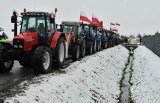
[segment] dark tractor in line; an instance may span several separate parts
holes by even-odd
[[[85,34],[83,33],[82,26],[80,22],[68,21],[63,21],[60,26],[60,31],[64,33],[66,36],[66,37],[68,44],[68,51],[71,56],[72,54],[72,58],[74,62],[75,61],[80,58],[83,58],[86,54],[86,43]]]
[[[59,67],[63,67],[65,58],[69,57],[68,56],[68,45],[65,34],[56,30],[55,17],[56,16],[52,13],[44,12],[26,12],[26,10],[23,10],[25,11],[21,13],[22,18],[22,22],[19,24],[21,25],[20,34],[17,35],[17,17],[18,17],[16,12],[14,11],[12,16],[11,17],[11,22],[14,23],[14,32],[13,45],[12,45],[8,43],[0,43],[0,72],[6,73],[11,71],[9,70],[11,70],[13,66],[14,60],[18,60],[20,64],[21,65],[25,67],[33,67],[35,73],[48,73],[52,67],[52,63],[56,63]],[[55,9],[56,13],[57,9]]]
[[[103,49],[107,49],[108,47],[108,31],[106,29],[102,28],[101,30],[100,28],[101,38],[101,48]]]
[[[102,35],[101,31],[98,27],[97,25],[93,24],[86,24],[82,23],[81,25],[82,25],[83,32],[86,36],[87,45],[86,48],[87,46],[86,51],[88,55],[90,55],[97,52],[98,50],[99,52],[102,48]]]

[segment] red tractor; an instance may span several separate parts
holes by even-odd
[[[9,72],[12,68],[13,66],[14,60],[18,60],[20,64],[21,65],[25,67],[33,67],[35,73],[40,73],[45,74],[43,73],[48,73],[52,67],[53,60],[57,62],[56,63],[59,67],[63,67],[65,58],[69,57],[68,56],[68,43],[67,43],[65,34],[56,30],[55,17],[55,16],[52,12],[52,14],[45,12],[26,12],[26,10],[22,13],[21,12],[22,18],[21,26],[20,30],[20,34],[17,35],[17,14],[14,10],[12,17],[11,18],[11,22],[14,23],[14,34],[13,45],[12,45],[8,43],[1,43],[0,46],[0,71],[5,73]],[[57,9],[55,9],[56,13]]]

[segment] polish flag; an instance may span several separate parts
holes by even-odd
[[[83,21],[87,22],[91,24],[91,22],[84,12],[81,11],[80,16],[80,20]]]
[[[103,26],[103,21],[99,21],[99,25],[98,26],[102,28]]]
[[[93,14],[92,15],[92,23],[100,24],[99,23],[98,17]]]
[[[116,26],[120,26],[120,24],[118,23],[116,23]]]
[[[111,29],[115,32],[118,32],[118,29]]]
[[[111,22],[110,25],[115,26],[115,23]]]

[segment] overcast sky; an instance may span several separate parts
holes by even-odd
[[[149,34],[153,34],[158,31],[160,31],[160,0],[0,0],[1,1],[0,6],[0,27],[4,28],[5,31],[7,35],[11,38],[13,37],[13,33],[9,31],[13,28],[13,24],[11,24],[10,20],[11,14],[12,16],[13,9],[17,10],[19,13],[23,11],[23,8],[26,8],[28,12],[29,11],[45,11],[49,12],[54,11],[55,6],[57,9],[58,7],[58,11],[56,19],[57,23],[61,23],[64,20],[75,21],[79,21],[80,12],[83,11],[91,20],[93,12],[98,18],[104,22],[104,25],[108,30],[110,26],[110,22],[117,22],[121,24],[121,25],[118,29],[120,34],[126,35],[139,34],[137,33],[145,34],[143,33]]]

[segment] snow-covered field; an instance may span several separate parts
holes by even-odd
[[[32,81],[42,81],[39,83],[31,83],[31,82],[27,80],[21,83],[19,86],[23,86],[26,88],[23,93],[20,93],[14,96],[15,97],[10,97],[5,100],[6,103],[11,103],[19,101],[21,103],[36,103],[40,102],[51,103],[96,103],[94,102],[103,103],[114,103],[118,102],[117,98],[119,97],[120,91],[119,82],[122,76],[122,71],[125,67],[129,54],[128,55],[128,50],[126,49],[122,46],[116,46],[116,47],[104,50],[95,54],[91,56],[88,56],[84,58],[80,61],[75,62],[68,67],[61,73],[51,73],[47,75],[42,75],[38,77],[33,78]],[[25,86],[26,84],[30,86]]]
[[[135,50],[134,54],[133,69],[132,81],[133,85],[131,88],[132,98],[135,102],[136,103],[160,103],[160,58],[151,51],[144,46],[140,46]]]

